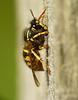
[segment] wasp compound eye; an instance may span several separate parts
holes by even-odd
[[[35,19],[30,22],[31,24],[31,26],[36,25],[36,19]]]

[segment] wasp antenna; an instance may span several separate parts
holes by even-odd
[[[30,10],[30,11],[33,17],[35,18],[33,13],[31,9]]]

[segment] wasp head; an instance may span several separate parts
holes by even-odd
[[[48,29],[46,25],[45,25],[39,20],[35,18],[33,13],[31,9],[30,10],[32,15],[34,19],[30,22],[31,26],[31,28],[33,31],[38,30],[47,31]]]

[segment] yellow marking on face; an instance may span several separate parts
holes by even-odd
[[[25,60],[28,61],[30,61],[30,57],[28,56],[26,56]]]
[[[26,53],[29,53],[29,51],[25,49],[22,50]]]
[[[27,65],[30,66],[32,64],[29,62],[27,62]]]
[[[28,38],[29,30],[28,29],[27,36],[27,40]]]

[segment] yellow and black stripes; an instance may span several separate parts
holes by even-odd
[[[31,39],[31,34],[30,30],[27,30],[24,37],[25,38],[24,41],[26,42],[30,40],[30,41],[34,41],[32,37]]]
[[[26,63],[29,67],[31,66],[30,59],[28,51],[29,50],[23,49],[23,56]]]
[[[37,34],[33,36],[33,40],[34,39],[39,36],[42,35],[48,34],[50,32],[46,31],[44,32],[42,32]]]
[[[33,54],[34,51],[32,50],[31,57],[32,55],[31,61],[32,59],[33,67],[32,65],[33,68],[32,69],[35,71],[44,71],[42,64],[40,61],[40,55],[38,51],[35,51],[36,53],[36,55]],[[25,61],[27,65],[31,68],[30,57],[29,54],[29,50],[28,52],[27,48],[23,48],[23,56]],[[38,54],[38,58],[37,56]]]

